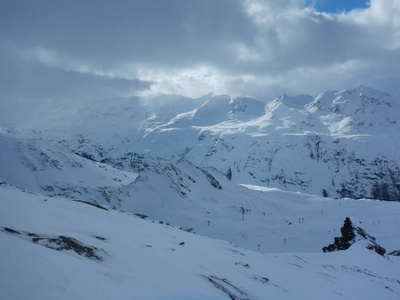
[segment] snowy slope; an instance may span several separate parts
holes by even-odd
[[[0,185],[0,250],[1,256],[0,281],[2,285],[0,299],[225,299],[398,299],[400,295],[400,270],[398,257],[383,257],[357,243],[347,250],[330,253],[305,253],[263,254],[238,248],[228,243],[184,232],[175,228],[115,210],[107,210],[71,200],[34,194],[4,184]],[[388,227],[384,234],[388,237],[399,233]],[[81,249],[91,249],[97,257],[82,253]],[[290,207],[282,203],[282,214]],[[58,242],[62,240],[70,241],[68,245]],[[62,247],[66,249],[56,251]]]
[[[202,168],[185,159],[174,162],[163,158],[153,159],[148,155],[129,154],[118,159],[107,159],[102,163],[94,162],[71,153],[61,153],[59,148],[43,147],[42,142],[3,137],[2,142],[1,161],[2,167],[0,180],[28,190],[51,196],[61,196],[112,206],[125,211],[146,215],[155,220],[167,222],[199,234],[226,240],[244,248],[272,253],[297,251],[319,253],[322,247],[330,243],[345,217],[350,217],[365,224],[367,230],[373,234],[381,232],[385,228],[398,228],[396,216],[397,203],[344,199],[333,201],[327,198],[246,185],[242,186],[233,182],[215,168]],[[400,245],[392,238],[383,241],[388,251],[400,250]],[[127,171],[121,171],[108,165],[114,165]]]
[[[4,181],[17,186],[22,187],[28,190],[41,193],[45,192],[49,195],[62,195],[77,198],[82,197],[87,200],[94,202],[98,201],[112,192],[115,194],[121,193],[121,189],[135,180],[138,175],[134,173],[122,171],[105,164],[100,163],[90,160],[69,152],[62,148],[53,146],[34,139],[24,139],[11,137],[0,133],[0,181]]]

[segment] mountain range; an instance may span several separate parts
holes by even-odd
[[[210,94],[197,99],[173,95],[159,95],[143,98],[117,99],[95,103],[80,109],[59,108],[42,112],[42,117],[32,126],[34,130],[26,130],[10,136],[34,138],[46,144],[59,146],[61,150],[71,153],[124,170],[139,172],[154,164],[167,164],[185,161],[201,168],[213,168],[237,184],[251,184],[332,197],[368,198],[395,201],[400,200],[399,135],[400,103],[383,92],[362,86],[340,92],[325,92],[316,97],[305,95],[293,97],[284,95],[272,101],[264,102],[250,98],[215,95]],[[3,132],[14,132],[12,128],[3,128]],[[6,178],[12,182],[14,178]]]
[[[247,97],[208,94],[199,98],[160,94],[144,97],[120,98],[73,105],[45,106],[40,114],[25,127],[18,124],[0,122],[0,171],[2,214],[0,236],[5,244],[0,249],[4,257],[17,253],[29,256],[29,250],[48,262],[40,275],[46,279],[51,265],[75,249],[72,258],[65,259],[70,263],[89,253],[106,269],[86,272],[104,280],[108,271],[113,278],[140,277],[140,271],[119,271],[129,248],[138,255],[126,260],[132,269],[135,259],[145,258],[142,268],[152,268],[149,243],[144,236],[148,233],[161,240],[154,254],[160,268],[174,268],[160,260],[163,255],[170,256],[169,251],[188,248],[182,258],[198,255],[189,271],[197,274],[187,282],[189,294],[179,291],[178,279],[190,272],[182,266],[176,268],[174,276],[164,281],[157,275],[157,282],[164,288],[169,287],[165,297],[150,291],[144,284],[135,295],[122,279],[112,288],[124,287],[120,298],[146,299],[208,299],[266,299],[262,296],[272,285],[280,291],[269,291],[274,299],[321,299],[320,295],[326,294],[325,299],[335,299],[339,293],[347,300],[366,294],[395,299],[400,295],[399,268],[396,253],[400,249],[397,217],[400,197],[400,101],[383,92],[362,86],[338,92],[325,92],[315,97],[307,95],[291,96],[284,95],[271,101],[263,101]],[[233,276],[237,269],[221,265],[229,271],[221,275],[205,256],[228,256],[233,253],[243,253],[252,263],[234,258],[228,262],[247,270],[264,260],[271,264],[291,265],[290,269],[279,273],[282,278],[288,273],[302,275],[293,268],[308,269],[308,275],[297,285],[274,283],[258,269],[237,277]],[[321,253],[333,241],[347,217],[357,224],[352,254]],[[66,282],[71,281],[83,293],[82,282],[87,282],[70,269],[67,276],[55,277],[56,284],[66,290],[66,300],[74,295]],[[14,268],[14,264],[8,262],[1,275],[1,281],[10,284],[19,278],[22,285],[29,279]],[[301,289],[306,280],[315,280],[321,272],[327,276],[316,294]],[[60,289],[54,288],[46,295],[47,283],[38,279],[35,283],[41,299],[59,297]],[[2,295],[6,298],[23,299],[28,291],[10,286]],[[134,226],[134,240],[145,248],[140,248],[133,242],[124,242],[129,231],[113,236],[113,232],[125,230],[126,226]],[[358,293],[353,293],[341,276],[362,277],[355,283]],[[207,283],[212,287],[196,298],[198,282]],[[151,282],[154,271],[144,272],[141,282]],[[360,290],[372,277],[375,283],[364,294]],[[203,239],[200,235],[230,242],[225,244]],[[83,215],[85,225],[68,223],[80,219],[75,215]],[[369,250],[385,246],[383,256]],[[334,257],[335,264],[323,263],[325,257]],[[178,235],[184,244],[170,245]],[[23,258],[19,268],[33,263]],[[22,242],[34,242],[21,251]],[[47,254],[55,250],[63,250],[51,255],[48,261]],[[244,282],[241,288],[232,281]],[[190,248],[188,239],[197,247]],[[372,287],[380,291],[372,294]],[[213,288],[222,295],[213,294]],[[104,299],[113,299],[108,293]]]

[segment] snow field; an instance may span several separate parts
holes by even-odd
[[[16,234],[0,231],[0,249],[2,260],[0,279],[3,287],[0,292],[1,299],[72,299],[94,298],[99,299],[228,299],[227,293],[217,288],[207,278],[222,283],[228,291],[241,299],[337,299],[339,294],[344,299],[375,299],[379,296],[388,299],[397,299],[400,294],[400,285],[396,279],[400,277],[399,261],[398,257],[385,258],[356,245],[345,251],[326,254],[322,253],[300,253],[264,254],[235,247],[227,242],[200,236],[149,220],[143,220],[133,215],[114,210],[107,211],[82,203],[60,198],[51,198],[31,193],[3,184],[0,188],[0,217],[3,227],[49,236],[63,235],[75,238],[85,244],[102,249],[103,261],[97,261],[83,257],[72,251],[55,251],[21,238]]]

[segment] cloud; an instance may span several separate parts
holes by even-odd
[[[0,51],[4,54],[0,57],[2,88],[8,99],[26,96],[32,99],[57,98],[79,99],[161,92],[171,92],[194,96],[199,96],[210,91],[238,95],[248,95],[268,100],[282,93],[292,94],[307,93],[315,94],[325,90],[342,89],[361,84],[369,85],[400,96],[398,70],[400,66],[400,9],[398,0],[371,0],[369,8],[334,14],[318,12],[301,0],[236,0],[204,0],[182,1],[175,0],[99,1],[53,1],[47,0],[23,2],[5,0],[0,3]]]
[[[153,89],[168,89],[166,82],[180,83],[179,91],[192,91],[199,93],[209,90],[232,94],[244,94],[265,99],[269,99],[284,92],[293,94],[304,93],[316,94],[325,90],[342,89],[363,84],[384,90],[396,95],[400,95],[399,89],[396,87],[399,80],[398,69],[400,65],[396,57],[400,57],[398,21],[400,17],[395,1],[378,1],[374,0],[369,8],[338,14],[321,13],[301,5],[301,1],[248,1],[247,12],[253,23],[252,38],[248,41],[237,40],[229,46],[233,48],[225,53],[230,62],[216,63],[207,59],[202,66],[193,65],[185,69],[173,68],[176,72],[170,72],[167,77],[163,71],[157,73],[157,68],[153,68],[151,78],[157,78]],[[192,84],[196,81],[201,87],[196,90]],[[225,52],[214,54],[218,57],[223,56]],[[192,74],[192,76],[182,76],[182,74]]]
[[[123,96],[133,91],[144,90],[149,89],[152,83],[149,81],[142,81],[138,79],[128,79],[103,73],[99,70],[92,69],[84,64],[66,60],[58,54],[43,48],[37,48],[30,50],[19,51],[13,47],[2,47],[2,58],[0,62],[1,69],[6,71],[0,73],[0,85],[3,96],[7,95],[7,97],[28,95],[32,98],[68,100],[88,98],[100,98],[116,96]]]

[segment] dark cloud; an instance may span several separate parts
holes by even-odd
[[[127,94],[132,91],[148,90],[152,83],[134,79],[130,80],[122,78],[110,78],[106,76],[98,76],[88,73],[82,73],[49,66],[44,66],[38,62],[26,60],[8,59],[3,58],[0,62],[0,68],[8,72],[0,72],[0,88],[3,95],[8,97],[28,95],[34,95],[39,98],[66,100],[80,98],[90,98],[101,98]]]
[[[10,101],[15,98],[83,99],[153,92],[176,92],[194,96],[213,91],[219,93],[242,94],[268,99],[281,93],[316,93],[326,90],[347,88],[354,85],[365,84],[399,95],[398,76],[400,49],[400,11],[397,0],[372,0],[369,8],[338,14],[321,13],[305,6],[306,0],[197,0],[185,1],[179,0],[91,1],[83,0],[55,1],[51,0],[25,1],[2,0],[0,4],[0,72],[2,101]]]
[[[216,58],[223,59],[236,41],[250,43],[254,33],[254,27],[240,1],[223,0],[179,1],[173,0],[99,1],[50,1],[19,3],[8,1],[3,5],[2,14],[3,23],[2,38],[24,47],[40,46],[76,59],[106,66],[128,61],[135,63],[179,67],[210,61],[219,62]]]

